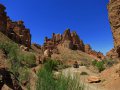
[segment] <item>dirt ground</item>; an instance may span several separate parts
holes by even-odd
[[[77,76],[78,78],[79,76],[80,82],[80,83],[84,85],[85,86],[85,90],[109,90],[105,88],[102,84],[102,82],[98,83],[88,83],[87,78],[90,76],[95,76],[100,77],[99,74],[91,72],[91,71],[84,66],[80,66],[79,68],[72,68],[74,67],[68,68],[63,70],[62,73],[63,75],[68,76],[70,75],[72,78]],[[80,75],[81,72],[85,72],[89,74],[87,75]]]

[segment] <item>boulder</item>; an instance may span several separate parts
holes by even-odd
[[[101,81],[99,77],[95,76],[89,76],[87,79],[89,83],[99,83]]]
[[[22,51],[29,51],[28,47],[26,47],[23,45],[21,45],[20,48]]]
[[[46,59],[46,56],[42,55],[36,55],[36,65],[42,64],[45,63]]]
[[[50,49],[46,49],[44,52],[44,56],[47,57],[51,57],[51,53]]]

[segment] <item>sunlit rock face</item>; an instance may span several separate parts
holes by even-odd
[[[92,50],[91,46],[88,44],[86,44],[84,50],[85,48],[85,52],[90,55],[94,56],[100,59],[104,59],[105,57],[103,54],[103,53],[95,51],[96,50]]]
[[[8,16],[7,21],[7,30],[6,34],[16,42],[20,44],[24,45],[30,48],[31,44],[31,35],[29,29],[26,28],[23,21],[12,21]]]
[[[115,49],[114,47],[113,49],[106,53],[106,57],[109,58],[113,58],[111,59],[118,58],[118,54]]]
[[[119,58],[120,56],[120,0],[110,0],[110,1],[108,5],[108,9],[109,19],[110,23],[113,36],[114,42],[115,53],[118,53],[116,54]]]
[[[45,41],[44,45],[45,49],[49,49],[47,48],[51,49],[54,49],[57,45],[61,45],[65,47],[66,48],[72,49],[75,50],[79,50],[84,51],[84,43],[83,42],[79,37],[76,32],[70,32],[70,29],[66,29],[68,30],[65,30],[63,34],[57,34],[53,33],[52,36],[52,38],[45,37],[45,39],[44,43]]]
[[[52,50],[51,51],[56,49],[57,51],[57,46],[59,46],[59,45],[65,48],[67,48],[73,50],[79,50],[88,54],[96,57],[102,59],[104,59],[104,55],[100,52],[96,52],[95,50],[92,50],[91,46],[87,44],[88,45],[83,44],[85,43],[83,42],[75,31],[73,32],[70,31],[70,29],[66,29],[68,30],[65,30],[63,34],[57,34],[53,33],[52,36],[52,38],[45,37],[45,39],[44,44],[42,49],[45,50],[50,49],[48,50]]]
[[[7,15],[5,11],[6,8],[1,4],[0,5],[0,31],[4,33],[5,34],[14,41],[18,43],[19,44],[25,45],[26,46],[30,48],[31,44],[31,35],[29,29],[26,28],[23,21],[19,20],[21,21],[12,21]]]

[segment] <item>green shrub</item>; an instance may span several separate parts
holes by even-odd
[[[50,60],[46,60],[48,61],[44,64],[44,68],[48,71],[51,72],[56,69],[59,64],[59,62],[58,61],[49,59]]]
[[[38,72],[37,77],[38,75],[38,79],[36,85],[36,90],[84,90],[84,86],[80,84],[78,77],[77,80],[75,77],[74,79],[69,77],[65,77],[63,76],[59,77],[56,81],[53,77],[53,74],[52,73],[47,71],[48,70],[42,69],[42,70]]]
[[[95,66],[97,62],[96,60],[93,60],[92,63],[93,66]]]
[[[81,72],[80,75],[88,75],[88,73],[86,72]]]
[[[26,63],[24,65],[28,67],[36,66],[35,65],[35,55],[31,53],[26,53],[28,52],[24,53],[19,49],[19,48],[17,44],[13,43],[0,43],[0,49],[3,49],[6,53],[11,62],[12,65],[10,66],[14,67],[15,64],[15,68],[17,64],[19,67],[21,63],[24,62]]]
[[[104,61],[98,61],[94,60],[93,62],[92,60],[92,65],[96,67],[97,67],[97,68],[99,71],[100,72],[104,70],[105,68]]]
[[[103,71],[105,69],[104,64],[104,62],[102,61],[100,61],[96,63],[96,67],[98,68],[99,72]]]
[[[29,68],[25,67],[23,67],[19,68],[20,75],[21,74],[19,78],[20,82],[25,81],[29,81],[29,74],[30,76]]]
[[[51,60],[49,60],[45,63],[44,68],[41,68],[43,69],[39,71],[37,75],[38,77],[38,79],[36,85],[36,90],[84,90],[84,86],[81,85],[78,78],[76,79],[77,78],[65,77],[61,75],[59,78],[55,79],[54,78],[52,71],[53,69],[54,71],[54,69],[58,64],[58,62]]]
[[[30,53],[19,53],[19,56],[17,57],[19,62],[22,64],[23,64],[23,66],[31,67],[36,66],[36,64],[35,59],[36,59],[34,54]]]
[[[4,50],[6,55],[7,55],[7,59],[8,58],[11,65],[10,71],[14,73],[15,75],[15,73],[19,73],[19,81],[26,80],[30,79],[29,78],[29,74],[28,76],[29,72],[29,69],[27,68],[34,66],[35,64],[35,55],[32,53],[24,52],[20,50],[19,46],[15,43],[11,43],[13,42],[9,43],[0,43],[0,49]]]
[[[106,67],[111,67],[116,63],[115,60],[108,59],[104,59],[106,60],[103,60]]]

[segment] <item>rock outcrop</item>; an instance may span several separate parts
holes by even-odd
[[[45,37],[45,39],[44,48],[46,49],[50,48],[49,49],[57,48],[55,47],[60,44],[65,47],[71,49],[76,50],[80,50],[84,51],[84,43],[83,42],[79,37],[76,32],[70,32],[70,29],[69,29],[65,30],[65,32],[61,35],[62,34],[57,34],[53,33],[52,38],[48,39],[50,38]]]
[[[85,52],[88,53],[88,54],[96,57],[103,60],[105,57],[103,54],[104,53],[98,52],[97,53],[94,49],[93,51],[91,47],[89,44],[86,44],[85,47]]]
[[[1,4],[0,5],[0,31],[7,35],[7,36],[17,43],[23,45],[27,46],[29,49],[31,45],[31,35],[29,29],[28,29],[24,26],[24,22],[22,21],[12,21],[7,15],[5,11],[6,8]]]
[[[118,58],[118,53],[117,53],[115,48],[113,48],[113,49],[106,53],[106,58],[110,58],[113,59]]]
[[[83,52],[88,53],[90,55],[92,55],[98,58],[103,59],[104,59],[104,55],[100,52],[97,52],[93,50],[92,49],[90,46],[91,45],[85,45],[82,40],[81,40],[76,32],[70,32],[70,29],[66,29],[68,30],[65,30],[63,34],[57,34],[53,33],[52,38],[45,37],[45,41],[43,42],[45,42],[43,46],[43,51],[47,50],[48,49],[52,51],[56,49],[57,51],[57,46],[60,45],[64,47],[65,48],[67,48],[73,50],[79,50]]]
[[[88,78],[88,82],[91,83],[99,83],[101,81],[99,77],[95,76],[89,76]]]
[[[114,54],[115,52],[117,56],[114,57],[120,57],[120,0],[110,0],[109,4],[108,5],[109,18],[112,31],[114,41]],[[113,52],[113,50],[111,50],[110,53]]]

